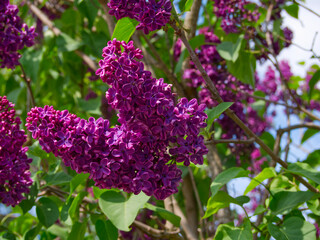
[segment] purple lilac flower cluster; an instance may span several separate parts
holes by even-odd
[[[166,25],[170,19],[172,6],[170,0],[161,0],[157,1],[153,0],[129,0],[131,1],[123,0],[112,0],[107,4],[110,9],[109,14],[114,15],[118,20],[122,18],[127,17],[134,19],[136,19],[139,23],[136,29],[139,30],[143,30],[145,34],[147,34],[152,31],[157,30]]]
[[[252,11],[248,9],[246,9],[246,4],[247,6],[250,2],[246,0],[213,0],[214,4],[214,6],[213,10],[216,16],[220,18],[222,18],[221,25],[222,29],[227,33],[234,33],[238,32],[239,28],[243,22],[256,22],[259,18],[260,15],[256,9]]]
[[[9,68],[13,69],[16,65],[20,65],[18,61],[21,56],[17,51],[22,49],[26,46],[29,47],[33,45],[35,36],[36,36],[34,27],[29,28],[24,22],[23,24],[18,14],[19,11],[16,5],[10,5],[9,0],[1,0],[0,9],[0,68]]]
[[[37,138],[43,149],[61,157],[66,165],[78,172],[90,173],[92,178],[100,188],[117,188],[136,194],[142,191],[148,195],[153,195],[158,199],[163,199],[177,191],[177,187],[181,179],[181,172],[174,162],[182,162],[187,166],[192,162],[196,164],[203,164],[203,155],[207,153],[203,137],[198,135],[201,128],[205,127],[206,115],[203,111],[206,105],[198,105],[195,99],[189,101],[183,98],[175,104],[171,86],[167,84],[161,79],[152,78],[151,73],[144,70],[144,64],[138,60],[142,58],[141,50],[134,47],[132,42],[127,43],[114,40],[108,42],[108,46],[103,49],[103,55],[104,59],[99,62],[100,68],[96,71],[103,81],[111,86],[105,95],[113,108],[119,110],[118,120],[122,125],[110,128],[108,120],[91,118],[87,121],[69,113],[67,110],[61,111],[54,110],[53,107],[33,108],[28,114],[26,127],[32,132],[33,138]]]
[[[13,104],[7,100],[6,96],[0,96],[0,201],[8,206],[16,206],[23,198],[23,193],[29,193],[29,187],[32,183],[29,170],[29,165],[33,159],[29,159],[26,154],[27,148],[22,146],[26,140],[26,136],[23,130],[20,130],[21,121],[19,117],[15,117],[15,113],[14,104]]]
[[[263,80],[258,80],[257,86],[257,90],[264,92],[268,96],[270,100],[275,101],[280,101],[285,102],[285,92],[282,87],[282,84],[280,76],[277,76],[275,70],[270,66],[269,66]],[[320,111],[320,103],[314,100],[310,100],[310,104],[303,100],[296,90],[291,89],[292,93],[299,104],[305,106],[306,109],[312,110],[316,110]],[[288,61],[280,61],[279,66],[283,79],[289,83],[293,74],[289,65]],[[304,91],[308,91],[307,85],[302,85],[300,90]],[[304,84],[310,80],[312,77],[307,75]],[[293,101],[292,105],[296,104]]]

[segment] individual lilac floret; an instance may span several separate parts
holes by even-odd
[[[147,34],[152,31],[157,30],[166,25],[170,19],[172,6],[170,0],[162,0],[158,1],[152,0],[147,1],[145,0],[134,0],[130,1],[122,0],[112,0],[107,4],[110,9],[109,14],[114,15],[118,20],[122,18],[127,17],[134,19],[136,19],[139,23],[137,27],[136,26],[137,30],[143,30],[145,34]]]
[[[18,14],[19,11],[16,5],[10,5],[9,0],[1,0],[0,13],[0,68],[9,68],[13,69],[17,65],[19,65],[18,59],[22,56],[17,52],[25,47],[24,46],[31,47],[34,43],[34,39],[36,35],[34,27],[29,28],[24,22],[23,24]]]
[[[0,201],[8,206],[16,206],[24,198],[22,194],[29,192],[29,187],[32,183],[29,170],[29,165],[33,159],[29,159],[26,154],[27,148],[22,146],[26,140],[26,136],[19,126],[21,122],[20,118],[15,116],[14,104],[13,104],[7,100],[6,96],[0,96]]]

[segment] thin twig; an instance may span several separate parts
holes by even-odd
[[[254,143],[254,138],[249,138],[251,139],[214,139],[207,141],[205,141],[206,146],[207,145],[212,144],[227,144],[231,143],[240,144],[250,144]]]
[[[55,36],[59,36],[62,33],[61,30],[54,26],[53,22],[36,6],[33,4],[29,2],[27,2],[27,4],[32,12],[36,15],[39,20],[49,27],[49,29],[53,32]],[[78,50],[73,51],[84,60],[83,61],[93,70],[96,71],[98,68],[97,64],[88,56],[82,52]]]
[[[180,229],[177,229],[173,231],[161,230],[153,228],[150,226],[142,222],[135,220],[132,225],[136,227],[143,232],[154,238],[168,239],[177,240],[182,240],[183,238],[180,234]]]
[[[20,69],[21,67],[22,74],[22,78],[25,82],[27,87],[29,96],[30,96],[32,107],[35,107],[36,106],[34,97],[33,92],[31,86],[31,82],[30,78],[27,78],[27,76],[23,67],[21,63],[19,63]]]
[[[318,17],[320,17],[320,15],[311,9],[304,5],[300,3],[295,0],[293,0],[293,2],[302,7],[308,11],[312,13]]]
[[[274,153],[278,155],[280,148],[280,144],[282,136],[285,132],[289,132],[296,129],[302,128],[306,128],[315,129],[320,131],[320,126],[313,123],[301,123],[303,124],[292,125],[285,128],[279,129],[277,130],[277,134],[274,146]]]
[[[194,192],[198,207],[199,211],[200,219],[200,227],[201,227],[199,231],[200,236],[201,240],[205,239],[204,238],[203,233],[202,231],[206,229],[206,223],[204,218],[203,220],[204,213],[202,205],[200,198],[195,181],[193,173],[191,167],[188,167],[188,170],[191,180],[193,191]]]

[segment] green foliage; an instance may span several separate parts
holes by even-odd
[[[100,240],[117,240],[118,238],[118,231],[116,227],[112,224],[110,220],[105,221],[98,219],[95,225],[96,231],[98,236]]]
[[[139,23],[135,20],[127,17],[119,20],[116,25],[115,29],[111,38],[111,39],[115,39],[115,38],[119,41],[123,41],[128,42],[130,38],[135,31],[135,29],[138,24]]]
[[[240,35],[235,43],[227,41],[223,41],[222,43],[217,46],[217,51],[219,52],[220,56],[224,58],[225,60],[232,61],[233,63],[238,59],[241,46],[244,35]]]
[[[268,229],[271,235],[277,240],[294,240],[298,239],[305,240],[315,240],[316,238],[316,231],[315,226],[301,218],[297,217],[291,217],[286,219],[280,227],[275,225],[271,223],[268,224]]]
[[[99,205],[102,211],[110,220],[113,224],[115,226],[119,229],[123,231],[130,231],[129,227],[137,216],[138,212],[144,205],[148,201],[150,197],[145,195],[143,192],[137,195],[132,195],[128,198],[124,197],[122,193],[116,191],[110,190],[103,193],[100,197],[99,201]]]
[[[173,224],[174,226],[179,227],[180,225],[181,218],[180,217],[165,209],[157,206],[151,205],[153,204],[146,203],[144,207],[150,210],[151,210],[164,219],[167,220]]]
[[[40,198],[37,204],[36,210],[37,216],[40,222],[47,228],[54,224],[59,217],[59,210],[55,202],[51,199],[46,197],[41,197],[43,198]]]
[[[289,191],[280,191],[282,192],[277,192],[272,198],[270,202],[270,208],[273,213],[273,214],[277,215],[278,214],[282,214],[292,210],[292,209],[305,202],[310,200],[315,194],[315,193],[307,191],[299,191],[295,192]]]
[[[294,3],[292,4],[284,7],[284,8],[289,15],[297,19],[298,19],[299,8],[298,4]]]
[[[244,226],[239,228],[240,227],[236,227],[226,224],[221,224],[217,229],[217,231],[214,240],[249,240],[253,239],[253,236],[251,230],[250,223],[246,222],[245,222]]]
[[[275,169],[270,167],[271,168],[266,168],[261,171],[256,177],[252,179],[250,183],[247,187],[244,193],[245,194],[246,194],[262,183],[264,180],[269,179],[276,176],[276,174]]]
[[[255,85],[255,81],[254,74],[256,67],[256,61],[255,57],[251,54],[244,51],[240,51],[239,53],[239,57],[237,57],[235,62],[231,61],[227,61],[227,63],[228,71],[238,79],[242,82],[251,85],[253,88]],[[235,57],[231,58],[235,60]]]

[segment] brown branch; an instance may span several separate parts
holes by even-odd
[[[187,29],[188,33],[188,39],[190,39],[194,37],[196,32],[198,19],[200,9],[202,1],[200,0],[194,0],[190,11],[188,13],[187,11],[186,17],[184,23],[184,28]]]
[[[134,226],[143,232],[154,238],[159,239],[159,238],[164,239],[180,240],[184,239],[179,235],[180,231],[181,230],[177,229],[174,231],[161,230],[153,228],[146,224],[142,222],[135,220],[132,225]]]
[[[21,63],[19,63],[20,69],[21,67],[22,74],[21,78],[25,81],[28,91],[31,101],[32,107],[35,107],[36,106],[34,97],[33,92],[31,86],[31,82],[30,78],[27,78],[27,76],[23,67]]]
[[[254,138],[249,138],[251,139],[243,139],[245,140],[239,139],[211,139],[213,140],[205,141],[206,146],[207,145],[212,144],[221,144],[225,143],[224,144],[228,143],[243,144],[250,144],[254,143]]]
[[[175,21],[171,21],[170,23],[172,27],[175,31],[178,36],[179,36],[186,47],[190,55],[192,60],[200,72],[205,81],[207,87],[211,93],[214,100],[220,103],[224,102],[210,78],[202,66],[200,61],[190,45],[187,39],[183,30],[179,27]],[[254,138],[255,140],[266,153],[270,155],[270,156],[275,162],[279,163],[282,167],[287,168],[289,165],[276,155],[259,137],[248,127],[244,123],[232,110],[228,109],[225,112],[227,116],[231,118],[250,138]],[[319,190],[313,186],[300,176],[295,176],[297,180],[301,182],[304,185],[310,190],[314,192],[319,192]]]
[[[198,240],[197,236],[196,235],[193,231],[191,231],[189,224],[184,214],[180,208],[178,204],[173,195],[170,196],[164,200],[166,207],[166,209],[168,209],[181,218],[181,220],[180,224],[185,234],[187,240]]]
[[[109,10],[110,10],[107,5],[108,1],[109,0],[99,0],[99,4],[100,3],[102,7],[104,12],[103,17],[106,22],[107,23],[110,36],[110,39],[113,34],[114,29],[116,24],[115,25],[114,17],[109,14]]]
[[[300,3],[295,0],[293,0],[293,2],[300,6],[304,8],[308,11],[312,13],[318,17],[320,17],[320,15],[311,9],[304,5]]]
[[[198,229],[201,239],[204,239],[203,232],[203,231],[207,230],[206,225],[206,219],[203,219],[204,213],[202,205],[198,191],[194,177],[191,167],[188,167],[188,171],[190,176],[190,178],[192,185],[193,191],[195,196],[199,211],[200,223],[201,228],[199,229]]]
[[[278,154],[280,149],[280,144],[282,136],[285,132],[291,132],[289,131],[301,128],[308,128],[315,129],[320,131],[320,126],[313,123],[302,123],[304,124],[299,124],[290,126],[285,128],[279,129],[277,130],[277,134],[274,146],[274,150],[275,154]]]
[[[272,34],[268,27],[268,26],[270,23],[271,16],[274,5],[271,3],[268,8],[266,19],[267,28],[266,35],[266,39],[269,50],[275,61],[275,62],[270,59],[270,57],[267,58],[271,61],[278,71],[280,75],[280,79],[282,83],[286,88],[290,96],[296,104],[298,109],[303,112],[311,118],[316,120],[320,121],[320,118],[315,115],[306,109],[305,107],[301,106],[299,102],[296,98],[292,91],[291,91],[289,86],[288,83],[284,77],[280,68],[280,66],[273,48],[272,45]]]
[[[190,231],[192,231],[194,235],[198,235],[199,216],[198,211],[196,198],[192,184],[192,179],[190,174],[186,174],[186,175],[183,179],[183,181],[181,187],[182,192],[183,196],[183,199],[185,207],[185,211],[186,217],[188,221]]]
[[[37,7],[33,4],[29,2],[27,2],[27,4],[32,12],[36,15],[39,20],[49,27],[49,29],[53,32],[55,36],[59,36],[62,33],[61,30],[54,26],[53,22]],[[98,67],[94,61],[88,56],[82,52],[78,50],[73,51],[84,60],[83,61],[93,70],[95,71],[99,68]]]

